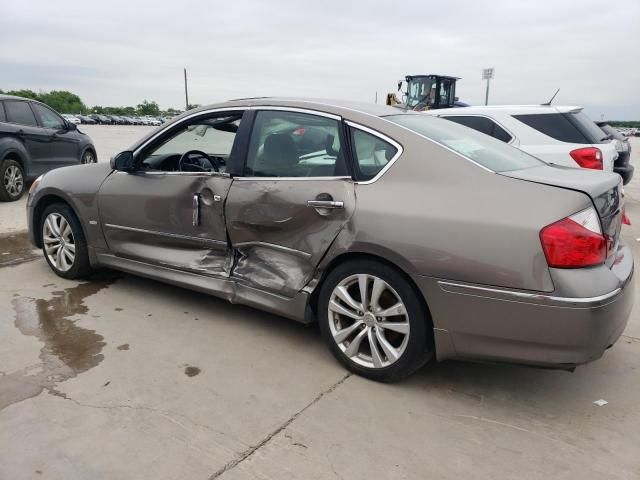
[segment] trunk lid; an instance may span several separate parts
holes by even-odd
[[[608,242],[606,265],[610,266],[613,264],[620,237],[622,221],[623,194],[621,177],[617,174],[607,173],[584,169],[578,169],[567,167],[542,165],[538,167],[519,170],[502,172],[499,174],[513,178],[567,189],[585,193],[591,198],[600,218],[602,231]]]

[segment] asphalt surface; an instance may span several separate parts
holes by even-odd
[[[316,329],[200,294],[129,275],[103,272],[87,283],[66,281],[54,275],[39,254],[25,242],[24,202],[0,206],[0,479],[256,479],[386,479],[391,478],[432,479],[640,479],[640,300],[640,282],[636,282],[636,305],[622,339],[599,360],[570,373],[513,366],[453,362],[430,365],[404,383],[384,385],[347,375],[324,346]],[[145,129],[141,127],[89,127],[101,161],[132,143]],[[626,187],[627,210],[633,225],[624,229],[624,239],[640,257],[640,177]],[[634,138],[635,164],[639,164],[640,141]],[[601,399],[609,402],[602,407],[592,403]]]

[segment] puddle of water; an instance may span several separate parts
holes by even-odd
[[[96,366],[103,360],[102,350],[106,343],[103,337],[92,330],[79,327],[71,317],[88,313],[88,308],[84,302],[85,298],[107,287],[118,278],[118,274],[110,272],[101,272],[89,281],[61,291],[53,292],[50,299],[36,299],[28,297],[15,297],[12,302],[15,313],[15,325],[22,334],[35,337],[42,342],[39,371],[33,375],[33,367],[7,375],[0,376],[0,410],[9,405],[37,395],[44,389],[56,394],[56,385]]]
[[[13,265],[34,259],[40,257],[40,251],[35,248],[31,243],[28,236],[28,232],[21,232],[13,234],[5,235],[0,236],[0,267]]]

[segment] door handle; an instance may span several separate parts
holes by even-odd
[[[200,195],[196,193],[196,194],[193,195],[192,200],[193,211],[192,214],[192,220],[193,226],[198,226],[200,223]]]
[[[315,208],[334,209],[340,209],[344,208],[344,202],[340,201],[326,200],[307,200],[307,206]]]

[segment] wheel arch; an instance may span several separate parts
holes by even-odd
[[[321,287],[328,276],[336,267],[344,263],[359,260],[367,260],[382,264],[394,269],[404,277],[415,293],[426,313],[425,321],[428,322],[428,327],[433,329],[434,325],[428,303],[424,295],[412,277],[402,268],[396,263],[386,258],[376,254],[368,252],[356,251],[348,251],[335,256],[325,267],[310,295],[307,305],[308,309],[307,315],[312,314],[314,319],[317,319],[318,305]]]
[[[33,206],[32,225],[30,225],[34,234],[33,238],[37,247],[42,248],[42,232],[40,227],[42,222],[42,215],[47,207],[55,203],[60,203],[64,204],[70,208],[76,217],[85,237],[88,238],[86,230],[81,218],[73,204],[63,197],[63,196],[56,193],[47,193],[38,199],[37,203]]]

